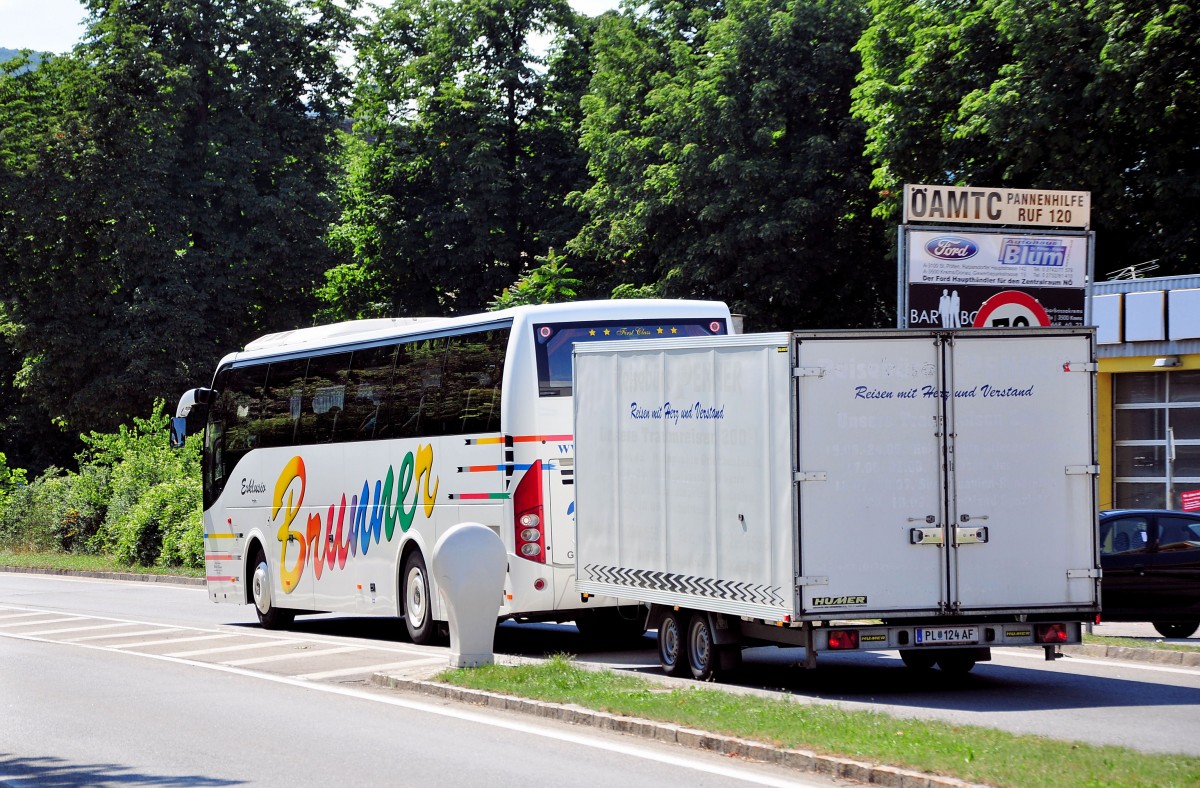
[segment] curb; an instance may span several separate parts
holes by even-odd
[[[81,577],[97,579],[150,582],[173,585],[200,586],[205,585],[205,579],[182,576],[79,570],[29,567],[0,566],[0,572]]]
[[[1200,667],[1200,651],[1190,651],[1142,648],[1096,644],[1081,644],[1060,647],[1063,654],[1135,661],[1164,665],[1174,665],[1188,667]]]
[[[591,710],[583,707],[527,699],[485,691],[468,689],[440,683],[385,674],[373,674],[371,681],[376,685],[489,708],[644,738],[727,756],[752,760],[821,776],[895,788],[983,788],[978,784],[952,778],[821,754],[809,750],[783,749],[759,742],[638,718]]]

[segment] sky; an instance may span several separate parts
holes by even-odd
[[[83,31],[84,8],[80,0],[0,0],[0,48],[18,49],[23,48],[60,53],[70,50],[78,40]],[[618,5],[618,0],[571,0],[571,5],[576,11],[594,16]]]

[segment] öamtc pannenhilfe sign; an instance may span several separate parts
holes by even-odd
[[[1001,225],[1088,228],[1090,224],[1090,191],[1074,191],[987,188],[910,184],[904,185],[903,223],[964,223],[982,225]]]

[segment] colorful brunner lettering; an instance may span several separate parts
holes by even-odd
[[[319,581],[325,571],[344,568],[347,561],[358,553],[367,554],[371,544],[393,540],[397,524],[403,534],[410,529],[421,502],[425,518],[432,517],[439,481],[433,472],[433,446],[424,444],[405,455],[398,470],[390,466],[384,478],[375,481],[373,492],[368,481],[364,480],[360,493],[350,496],[349,505],[344,492],[338,505],[330,505],[324,519],[324,535],[322,539],[322,517],[320,513],[309,514],[303,532],[293,527],[302,507],[307,485],[307,471],[302,457],[296,455],[286,464],[275,485],[271,513],[272,522],[283,516],[277,534],[280,544],[280,577],[283,590],[287,593],[294,591],[307,565],[311,564],[315,579]],[[298,553],[290,566],[288,559],[289,544],[298,543]]]

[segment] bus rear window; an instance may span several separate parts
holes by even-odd
[[[728,330],[725,318],[686,318],[663,320],[609,321],[544,324],[533,324],[534,330],[540,397],[563,397],[572,395],[572,348],[574,343],[610,340],[709,336],[726,334]]]

